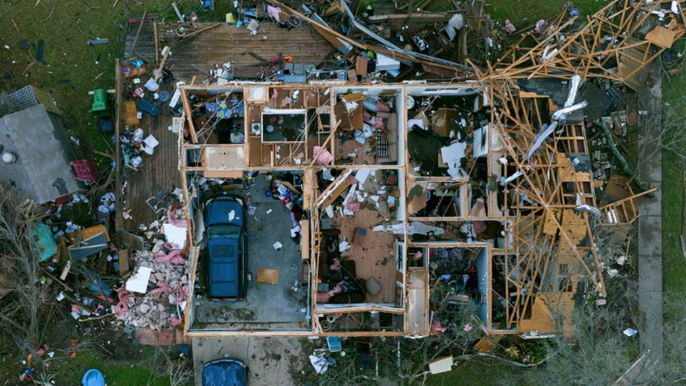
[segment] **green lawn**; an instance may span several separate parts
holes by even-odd
[[[69,2],[57,0],[0,1],[0,27],[3,32],[0,36],[0,89],[4,92],[10,92],[30,84],[52,94],[63,113],[63,122],[70,135],[81,140],[75,150],[78,156],[89,155],[91,148],[109,152],[106,138],[97,133],[97,120],[89,111],[92,101],[89,91],[100,88],[113,88],[115,79],[114,68],[115,59],[123,57],[123,38],[126,32],[123,28],[127,13],[126,4],[130,4],[129,14],[142,14],[145,9],[150,13],[158,12],[160,19],[169,21],[177,18],[168,0],[147,0],[143,2],[119,0],[116,8],[112,8],[113,1],[76,0]],[[188,14],[198,8],[199,4],[194,0],[175,0],[182,12]],[[43,60],[38,60],[25,72],[28,65],[36,59],[36,49],[42,39],[44,46]],[[109,39],[109,44],[91,46],[86,43],[96,38]],[[201,21],[215,20],[216,16],[200,13]],[[34,46],[27,50],[19,47],[22,40]],[[223,15],[225,10],[218,9],[215,15]],[[134,34],[138,25],[131,30]]]
[[[54,380],[56,385],[80,385],[83,376],[89,369],[97,369],[103,374],[109,386],[169,386],[170,382],[168,378],[157,376],[152,369],[162,364],[161,359],[155,364],[153,347],[137,346],[129,349],[142,351],[137,352],[129,359],[112,359],[91,349],[78,351],[75,358],[66,358],[63,352],[57,350],[54,359],[48,360],[49,366],[41,372],[42,366],[34,361],[34,367],[37,373],[55,374]],[[7,354],[0,363],[0,384],[14,384],[1,382],[18,379],[25,366],[20,363],[20,359]]]
[[[561,11],[564,4],[569,1],[564,0],[486,0],[486,12],[490,14],[493,19],[501,21],[508,19],[519,29],[528,26],[534,25],[538,20],[551,18],[557,16]],[[609,3],[607,0],[578,0],[573,2],[575,7],[578,8],[582,16],[593,14]]]
[[[90,352],[78,354],[76,358],[70,359],[65,359],[63,363],[59,366],[60,370],[60,378],[56,378],[57,384],[71,385],[75,385],[80,383],[81,378],[86,371],[93,368],[101,371],[106,379],[108,386],[127,386],[132,385],[167,386],[171,385],[168,379],[160,378],[156,377],[150,370],[151,364],[144,361],[137,363],[130,361],[119,361],[105,360],[98,355]],[[153,351],[148,346],[145,351]]]
[[[444,374],[430,375],[427,379],[426,386],[477,385],[519,384],[523,385],[527,383],[523,377],[526,373],[526,368],[508,366],[495,359],[487,358],[477,358],[472,360],[465,366]]]
[[[663,267],[664,279],[663,286],[665,293],[684,293],[686,289],[686,265],[683,257],[679,238],[682,233],[683,214],[683,173],[686,167],[684,160],[670,152],[664,152],[663,157],[662,169],[663,189],[663,214],[670,214],[663,216]],[[686,88],[686,77],[681,73],[670,80],[665,80],[663,84],[663,101],[679,111],[686,109],[686,101],[682,97]],[[668,320],[673,315],[665,314]]]

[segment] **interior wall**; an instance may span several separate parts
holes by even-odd
[[[490,325],[490,321],[488,321],[488,306],[487,301],[488,293],[490,290],[489,274],[488,269],[489,247],[485,246],[480,249],[476,259],[476,264],[478,279],[478,289],[481,299],[477,306],[477,314],[483,323],[488,326]]]
[[[402,222],[406,221],[406,194],[400,194],[397,205],[396,218],[397,221]],[[405,174],[404,170],[400,169],[398,171],[398,188],[401,192],[405,192]],[[402,156],[398,158],[403,158]]]
[[[443,86],[439,85],[433,85],[431,86],[413,86],[407,88],[408,95],[415,96],[447,95],[454,96],[466,96],[475,95],[482,91],[481,87],[468,85],[447,85]]]
[[[401,166],[405,165],[405,156],[400,155],[405,152],[406,147],[405,140],[406,122],[405,118],[406,102],[406,97],[404,92],[400,92],[402,93],[397,94],[395,100],[396,108],[396,112],[398,116],[398,126],[397,130],[398,140],[398,152],[399,154],[397,164]]]
[[[195,298],[195,280],[189,286],[191,290],[190,292],[189,299],[191,299],[186,310],[188,313],[188,319],[187,330],[192,330],[195,318],[195,302],[191,300]],[[199,262],[194,262],[197,256],[199,259],[200,254],[196,254],[196,248],[191,248],[190,252],[188,257],[190,261],[193,261],[192,267],[195,268]],[[197,280],[197,277],[194,279]],[[193,273],[190,274],[193,275]]]
[[[218,95],[227,93],[227,92],[239,94],[243,94],[245,88],[241,87],[229,87],[223,88],[225,87],[218,88],[198,87],[186,86],[185,88],[191,95],[195,91],[203,91],[203,93],[207,92],[207,95]]]

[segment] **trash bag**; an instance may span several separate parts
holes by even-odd
[[[104,377],[100,371],[95,369],[92,369],[87,371],[84,375],[82,379],[82,386],[105,386],[105,381]]]

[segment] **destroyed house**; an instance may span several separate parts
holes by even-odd
[[[181,86],[181,96],[186,115],[180,135],[181,172],[193,237],[194,291],[187,312],[188,335],[427,335],[433,322],[430,306],[433,285],[450,280],[455,305],[471,303],[489,333],[554,333],[559,314],[569,323],[580,279],[587,278],[602,295],[604,288],[593,243],[591,214],[582,207],[597,207],[586,142],[581,123],[558,123],[553,140],[540,141],[536,128],[552,125],[551,115],[559,109],[548,96],[510,89],[497,91],[474,83],[402,85],[241,84]],[[251,276],[245,302],[214,302],[203,299],[206,269],[202,259],[202,198],[222,191],[245,198],[248,241],[246,264]],[[291,223],[301,237],[299,245],[292,244],[287,233],[281,237],[270,223]],[[508,106],[489,101],[511,100]]]
[[[573,310],[592,296],[602,302],[606,290],[593,233],[600,227],[631,224],[637,217],[637,198],[655,189],[634,194],[631,182],[605,170],[607,159],[596,154],[602,133],[589,127],[600,120],[620,130],[628,118],[612,110],[621,102],[620,81],[638,90],[637,79],[646,74],[642,66],[627,67],[642,55],[646,61],[666,48],[647,41],[622,40],[598,63],[588,51],[589,40],[607,35],[612,19],[634,34],[636,27],[627,5],[620,14],[607,7],[589,22],[590,32],[568,31],[566,40],[555,41],[556,32],[571,25],[562,15],[544,29],[521,38],[534,40],[505,52],[497,65],[484,70],[452,62],[450,56],[436,57],[389,42],[388,32],[402,24],[391,16],[374,16],[375,28],[355,20],[344,1],[329,12],[341,14],[349,27],[345,35],[314,13],[282,6],[281,21],[297,15],[303,25],[286,32],[272,23],[257,24],[258,36],[224,24],[187,28],[193,39],[181,40],[171,27],[160,28],[160,46],[173,46],[176,84],[169,106],[178,117],[165,117],[175,146],[158,168],[168,171],[170,163],[178,157],[179,176],[167,176],[181,191],[182,210],[189,225],[185,249],[191,264],[189,292],[184,312],[184,332],[189,336],[424,336],[440,330],[446,321],[437,316],[437,305],[444,303],[455,309],[471,308],[488,335],[521,334],[538,337],[561,332],[567,339],[574,333]],[[208,259],[207,201],[224,194],[243,202],[244,212],[218,213],[230,223],[243,223],[236,247],[226,254],[238,293],[247,288],[245,299],[217,300],[208,297],[213,275]],[[440,32],[458,47],[474,17],[443,17]],[[136,46],[150,57],[158,55],[156,34],[154,40]],[[228,42],[244,45],[247,51],[205,50],[206,46],[220,47]],[[419,67],[428,80],[400,81]],[[265,42],[281,47],[282,54],[266,59],[274,54]],[[401,20],[412,25],[425,16],[418,14]],[[345,65],[329,67],[332,54]],[[326,58],[318,56],[322,48],[331,50]],[[205,79],[193,63],[202,63]]]

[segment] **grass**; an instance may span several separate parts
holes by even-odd
[[[151,369],[151,364],[148,359],[153,355],[154,348],[141,346],[142,360],[131,359],[127,360],[117,360],[104,358],[92,350],[84,350],[78,351],[76,357],[71,359],[65,357],[62,352],[57,351],[54,359],[49,361],[50,365],[43,373],[56,374],[55,385],[80,385],[82,376],[90,369],[98,369],[104,376],[109,386],[128,386],[133,385],[166,386],[170,385],[169,379],[156,376]],[[7,356],[0,363],[0,381],[13,379],[17,379],[24,367],[18,360]],[[41,371],[36,369],[37,373],[41,375]]]
[[[501,384],[507,381],[516,381],[527,371],[523,368],[517,368],[505,365],[500,361],[494,359],[484,358],[479,358],[469,361],[466,366],[457,368],[451,372],[435,375],[430,375],[427,379],[426,386],[433,386],[456,385],[494,385]]]
[[[682,253],[679,236],[683,233],[683,172],[686,165],[680,157],[670,152],[663,152],[662,177],[663,181],[662,192],[663,214],[668,214],[663,217],[663,286],[666,295],[670,293],[684,293],[686,289],[686,282],[684,278],[686,274],[686,267]],[[682,99],[683,92],[686,88],[686,76],[680,73],[670,80],[665,80],[663,84],[663,102],[668,103],[678,111],[686,110],[686,100]],[[664,315],[668,321],[675,316],[668,314]]]
[[[91,156],[91,149],[110,152],[110,138],[106,138],[97,132],[97,119],[89,111],[92,101],[89,91],[100,88],[108,89],[114,88],[115,76],[114,70],[115,59],[123,56],[123,38],[126,32],[123,28],[127,14],[142,14],[145,9],[150,13],[158,12],[161,21],[176,19],[170,1],[160,0],[147,0],[143,2],[120,0],[116,8],[112,8],[113,1],[72,0],[66,2],[58,0],[48,0],[28,1],[14,0],[0,2],[0,26],[3,33],[0,37],[0,92],[11,92],[27,85],[32,85],[50,93],[63,113],[62,119],[68,134],[80,140],[80,145],[74,147],[78,157]],[[182,12],[188,14],[198,8],[198,2],[193,0],[176,0]],[[25,71],[27,67],[36,57],[36,49],[41,39],[44,43],[44,53],[42,61],[38,61]],[[86,43],[96,38],[109,38],[109,44],[91,46]],[[19,47],[22,40],[32,43],[34,48],[27,50]],[[199,13],[201,20],[216,19],[214,15]],[[223,11],[218,9],[215,15],[224,15]],[[5,45],[10,46],[9,50],[1,47]],[[127,11],[127,2],[131,5]],[[90,9],[89,3],[95,6]]]
[[[98,369],[103,373],[109,386],[147,385],[154,386],[170,386],[169,379],[160,378],[156,377],[145,363],[131,363],[131,361],[118,361],[104,360],[96,354],[88,352],[84,353],[79,353],[76,358],[66,360],[60,367],[60,377],[56,380],[58,384],[73,385],[79,384],[81,378],[86,371],[90,369]],[[152,350],[149,347],[145,350]]]
[[[523,28],[527,26],[533,26],[538,20],[551,18],[557,16],[561,11],[564,4],[569,2],[565,0],[486,0],[486,12],[490,14],[492,18],[499,21],[510,20],[516,28]],[[582,17],[595,13],[607,4],[608,0],[578,0],[574,2],[574,6],[579,9]]]

